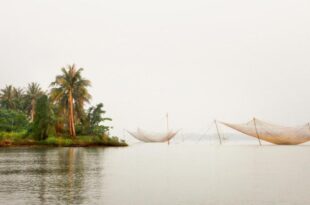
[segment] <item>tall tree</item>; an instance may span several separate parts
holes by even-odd
[[[0,98],[0,103],[2,108],[9,109],[14,109],[16,108],[15,103],[15,89],[12,85],[8,85],[3,89],[1,89]]]
[[[21,111],[25,112],[25,93],[23,89],[21,88],[14,88],[14,101],[15,109]]]
[[[67,68],[61,68],[62,74],[57,76],[56,77],[55,81],[51,83],[52,88],[51,91],[51,100],[61,105],[61,107],[65,109],[68,115],[68,126],[71,138],[76,138],[75,123],[75,114],[79,110],[83,110],[84,103],[89,101],[91,97],[87,89],[90,85],[90,81],[82,77],[81,72],[84,70],[81,68],[77,69],[73,63],[72,67],[70,64]]]
[[[39,140],[45,140],[48,136],[49,132],[52,128],[54,124],[54,114],[52,108],[52,107],[47,96],[43,95],[37,99],[36,108],[35,107],[36,111],[37,114],[35,115],[32,130],[34,137]]]
[[[43,95],[44,95],[44,93],[41,88],[39,84],[37,83],[31,82],[33,83],[28,84],[25,96],[26,98],[26,108],[28,112],[30,115],[31,122],[34,120],[36,104],[37,99]]]

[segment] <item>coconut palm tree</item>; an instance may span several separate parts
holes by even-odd
[[[16,108],[15,103],[15,89],[12,85],[8,85],[3,89],[1,89],[0,97],[0,101],[1,107],[5,108],[6,109],[14,109]]]
[[[78,108],[80,111],[83,107],[85,102],[89,102],[91,97],[87,89],[90,85],[90,80],[85,79],[81,76],[82,68],[77,69],[74,63],[71,67],[70,65],[66,68],[61,68],[62,74],[57,76],[56,77],[55,81],[51,83],[52,88],[50,95],[52,101],[58,103],[63,110],[64,108],[64,112],[68,114],[68,126],[71,138],[76,138],[75,125],[75,111],[76,113]]]
[[[15,109],[21,111],[25,112],[25,94],[24,89],[20,88],[14,88],[14,101]]]
[[[11,85],[7,85],[4,89],[1,90],[0,97],[0,102],[2,108],[9,109],[15,110],[24,111],[25,102],[25,98],[24,91],[22,88],[16,88]]]
[[[39,84],[37,83],[31,82],[33,83],[28,84],[25,96],[26,100],[26,108],[28,112],[30,115],[31,122],[34,120],[36,104],[37,99],[43,95],[44,95],[44,93],[41,88]]]

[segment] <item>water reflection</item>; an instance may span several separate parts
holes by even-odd
[[[7,201],[7,204],[19,204],[22,200],[24,204],[53,204],[56,202],[61,202],[67,204],[83,204],[89,190],[93,186],[100,187],[102,166],[100,157],[103,153],[102,148],[99,153],[97,149],[67,148],[53,148],[49,149],[43,148],[28,149],[22,148],[15,148],[11,149],[0,149],[0,194],[1,200]],[[100,197],[99,193],[96,197]]]
[[[231,204],[246,205],[269,205],[273,204],[282,205],[292,204],[301,205],[310,204],[310,199],[308,191],[310,187],[310,180],[308,176],[310,172],[310,146],[207,146],[203,144],[184,144],[138,144],[125,148],[36,148],[26,148],[0,149],[0,204],[8,205],[13,204],[85,204],[130,205],[147,205],[167,204],[171,205],[206,204],[227,205]]]
[[[56,186],[61,190],[65,191],[66,195],[62,194],[56,197],[62,201],[67,201],[65,202],[71,204],[75,201],[83,202],[83,196],[82,194],[84,182],[84,155],[80,153],[82,151],[75,148],[69,148],[58,153],[58,165],[64,173],[59,176],[63,176],[56,180]]]

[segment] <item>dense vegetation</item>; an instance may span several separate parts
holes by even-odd
[[[8,85],[4,88],[0,90],[0,145],[31,145],[33,144],[63,146],[87,146],[96,145],[125,146],[126,144],[123,140],[121,141],[116,137],[109,137],[111,127],[105,124],[106,121],[112,121],[112,119],[104,116],[106,112],[102,103],[86,108],[86,104],[90,104],[91,96],[88,89],[91,84],[90,81],[82,77],[82,68],[77,69],[75,65],[60,69],[61,72],[50,85],[50,91],[44,91],[38,83],[31,83],[24,89]]]

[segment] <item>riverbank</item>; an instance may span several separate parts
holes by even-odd
[[[129,146],[124,140],[120,140],[116,137],[100,136],[77,136],[76,139],[71,139],[73,138],[63,136],[59,137],[48,137],[47,139],[40,141],[34,139],[26,136],[22,133],[5,133],[1,132],[0,135],[0,147],[6,147],[29,146],[40,146],[63,147],[92,147],[99,146],[120,147]]]

